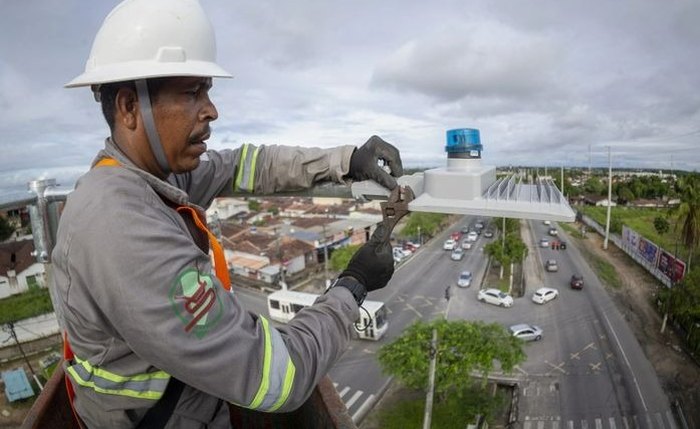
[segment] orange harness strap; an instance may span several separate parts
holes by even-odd
[[[192,218],[197,228],[206,233],[209,239],[209,243],[214,257],[214,263],[215,273],[225,290],[230,291],[231,287],[231,282],[223,249],[216,237],[206,226],[195,209],[188,206],[180,206],[175,209],[180,214],[188,213]],[[67,375],[64,374],[65,383],[69,401],[75,418],[78,423],[79,427],[83,427],[82,421],[76,411],[74,405],[74,399],[75,393],[72,385]],[[63,357],[66,362],[72,360],[74,356],[72,349],[68,340],[67,333],[64,332]],[[119,162],[112,158],[103,158],[95,164],[95,168],[104,166],[117,167],[122,166]]]

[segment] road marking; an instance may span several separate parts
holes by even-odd
[[[632,374],[634,383],[639,396],[645,411],[648,411],[646,404],[637,380],[635,376],[630,363],[625,352],[620,343],[619,339],[610,322],[606,314],[604,314],[608,327],[612,333],[614,337],[618,347],[622,354],[626,364]]]
[[[422,317],[422,314],[415,309],[411,304],[407,303],[405,303],[405,305],[408,309],[413,311],[414,312],[420,317]]]
[[[600,371],[601,362],[599,362],[595,364],[591,363],[589,363],[589,367],[590,366],[592,371]]]
[[[626,416],[623,416],[622,419],[623,419],[623,423],[625,427],[625,429],[630,429],[630,427]]]
[[[574,429],[574,425],[573,421],[569,420],[567,423],[567,429]]]
[[[588,429],[588,422],[585,420],[581,420],[581,429]]]
[[[573,359],[580,360],[580,355],[579,357],[580,352],[575,352],[577,353],[570,353],[570,359]]]
[[[646,417],[647,427],[651,428],[653,427],[651,418],[649,414],[647,414]]]
[[[374,394],[370,394],[369,396],[352,416],[353,423],[357,423],[362,416],[373,404],[375,396]]]
[[[583,350],[587,350],[587,349],[591,348],[595,350],[597,350],[597,349],[594,343],[591,343],[589,344],[583,348]]]
[[[339,394],[340,398],[342,399],[345,394],[350,390],[350,387],[346,386]]]
[[[665,426],[662,414],[658,413],[655,414],[656,418],[656,419],[659,424],[658,428],[659,427],[662,428]]]
[[[518,366],[516,364],[515,369],[525,375],[530,375],[527,372]]]
[[[376,351],[370,350],[366,348],[362,350],[364,351],[363,352],[370,354],[376,354]]]
[[[349,409],[357,400],[361,396],[363,392],[359,390],[355,392],[355,393],[346,404],[346,408],[348,408]]]
[[[614,416],[609,418],[609,423],[610,429],[616,429],[616,424]]]
[[[338,383],[337,382],[333,382],[334,387],[337,389]]]
[[[603,428],[601,419],[596,417],[595,422],[596,429],[601,429]]]
[[[568,373],[563,369],[562,368],[565,364],[565,362],[560,363],[559,365],[555,365],[545,360],[544,362],[549,365],[554,369],[558,370],[564,374],[567,375]],[[551,370],[550,373],[552,372]]]
[[[605,357],[606,360],[610,359],[614,357],[613,353],[607,353]]]

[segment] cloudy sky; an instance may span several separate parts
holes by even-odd
[[[589,165],[589,149],[594,166],[607,164],[606,146],[612,146],[614,166],[696,170],[700,162],[700,1],[648,0],[626,1],[554,0],[532,1],[303,0],[289,1],[200,0],[213,23],[217,35],[219,63],[236,77],[216,81],[211,95],[221,115],[213,125],[210,148],[233,148],[243,143],[321,146],[362,143],[374,133],[400,148],[405,166],[444,166],[445,130],[453,128],[479,128],[487,165]],[[82,72],[96,30],[116,1],[40,0],[0,0],[0,189],[23,188],[28,180],[51,177],[68,184],[85,171],[109,131],[87,89],[62,89],[62,85]]]

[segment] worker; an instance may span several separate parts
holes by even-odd
[[[228,291],[230,279],[220,246],[206,227],[203,210],[216,198],[244,192],[271,193],[307,188],[324,181],[346,182],[371,179],[392,190],[403,170],[398,150],[375,135],[359,148],[344,145],[331,149],[245,145],[235,150],[205,150],[218,111],[209,96],[213,78],[232,77],[216,63],[216,49],[212,26],[197,0],[125,0],[106,17],[95,38],[84,72],[65,87],[91,87],[111,131],[89,172],[79,179],[63,210],[53,254],[53,287],[57,294],[57,313],[66,337],[64,368],[73,409],[87,428],[229,428],[228,403],[263,412],[284,412],[298,408],[347,348],[353,335],[352,325],[359,317],[359,307],[368,292],[384,287],[393,275],[393,257],[384,235],[391,233],[380,223],[370,240],[354,255],[346,269],[314,305],[301,311],[287,326],[276,328],[263,316],[247,311],[234,291]],[[382,159],[390,172],[379,166]]]

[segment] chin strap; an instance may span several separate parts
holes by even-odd
[[[135,83],[141,111],[142,118],[151,149],[162,172],[168,177],[171,171],[166,157],[155,125],[155,121],[153,116],[150,98],[146,79],[137,79]]]

